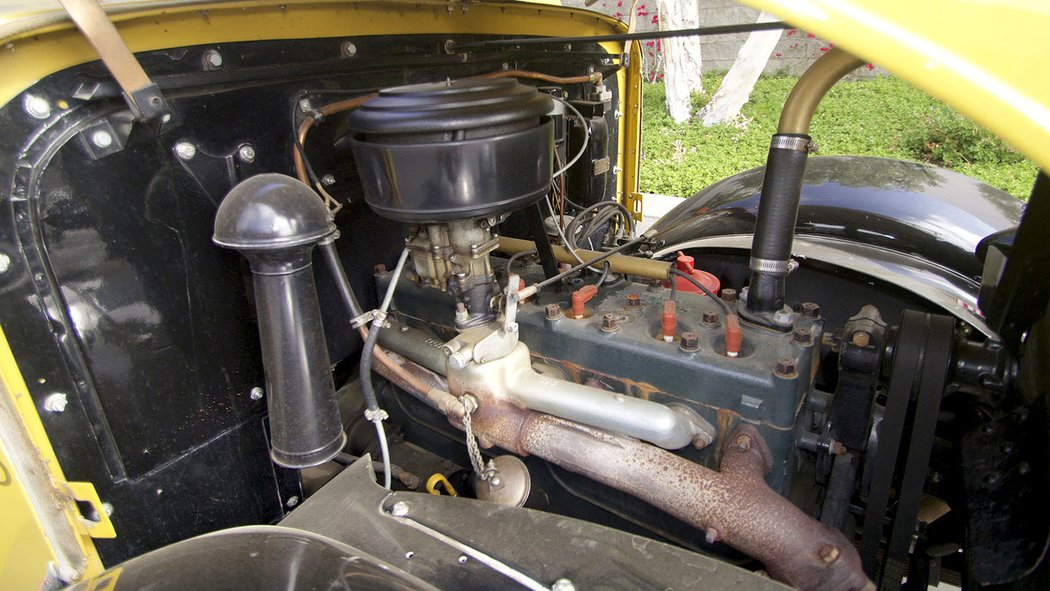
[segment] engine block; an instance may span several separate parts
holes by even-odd
[[[599,288],[578,320],[571,312],[572,287],[542,292],[521,304],[517,316],[521,341],[530,347],[534,365],[543,372],[557,371],[567,380],[660,403],[685,405],[716,427],[716,442],[701,452],[685,452],[704,465],[716,467],[723,440],[741,421],[754,425],[766,440],[773,455],[773,468],[767,476],[767,483],[781,494],[786,493],[795,469],[797,424],[806,395],[812,388],[816,359],[813,345],[820,342],[823,324],[819,316],[795,315],[793,331],[782,332],[742,323],[743,343],[737,358],[726,355],[724,308],[701,294],[680,291],[676,296],[677,321],[673,340],[665,342],[662,332],[663,309],[671,290],[659,284],[649,285],[618,279]],[[444,339],[453,335],[450,298],[447,294],[409,279],[402,279],[396,300],[397,311],[411,323],[421,323]],[[543,280],[537,269],[526,268],[521,275],[526,284]],[[389,274],[378,281],[381,290],[390,279]]]

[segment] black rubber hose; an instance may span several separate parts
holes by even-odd
[[[319,245],[326,264],[336,283],[340,296],[352,318],[358,318],[364,313],[354,294],[337,249],[333,241]]]
[[[320,245],[326,263],[336,283],[340,295],[352,318],[359,318],[363,313],[360,306],[356,299],[335,245],[333,241]],[[379,334],[379,325],[373,323],[370,328],[362,350],[359,368],[361,383],[367,410],[375,412],[379,408],[372,381],[372,374],[371,370],[373,353]]]
[[[751,254],[752,260],[752,271],[747,302],[748,311],[759,313],[769,313],[780,309],[784,304],[785,293],[784,282],[790,257],[794,232],[807,160],[809,136],[796,134],[775,134],[768,155]],[[781,266],[779,270],[755,269],[756,264],[775,262]],[[780,147],[793,142],[794,147]]]

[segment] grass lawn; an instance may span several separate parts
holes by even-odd
[[[896,78],[882,77],[841,83],[832,88],[815,115],[811,132],[822,155],[850,154],[879,156],[937,164],[979,179],[1025,200],[1038,171],[1034,164],[938,101]],[[770,136],[775,130],[781,107],[796,78],[788,76],[763,76],[758,82],[736,125],[722,125],[705,129],[696,118],[678,127],[666,114],[664,86],[660,83],[644,85],[643,147],[640,182],[642,191],[686,197],[725,177],[764,164]],[[719,86],[724,73],[704,75],[704,96],[693,97],[694,109],[702,107]]]

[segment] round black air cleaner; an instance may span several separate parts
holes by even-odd
[[[546,115],[552,110],[552,98],[512,79],[472,79],[388,88],[348,116],[354,134],[351,145],[368,204],[380,215],[405,222],[422,223],[468,219],[512,211],[533,203],[546,193],[552,176],[553,124]]]

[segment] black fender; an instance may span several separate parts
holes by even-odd
[[[924,164],[865,156],[823,156],[809,159],[795,230],[793,253],[800,263],[808,262],[841,267],[900,287],[949,312],[991,336],[976,306],[983,263],[974,252],[983,237],[1018,226],[1025,203],[1000,190],[962,174]],[[760,166],[717,182],[687,199],[652,225],[660,245],[656,254],[661,257],[677,250],[718,249],[748,249],[754,230],[764,170]]]

